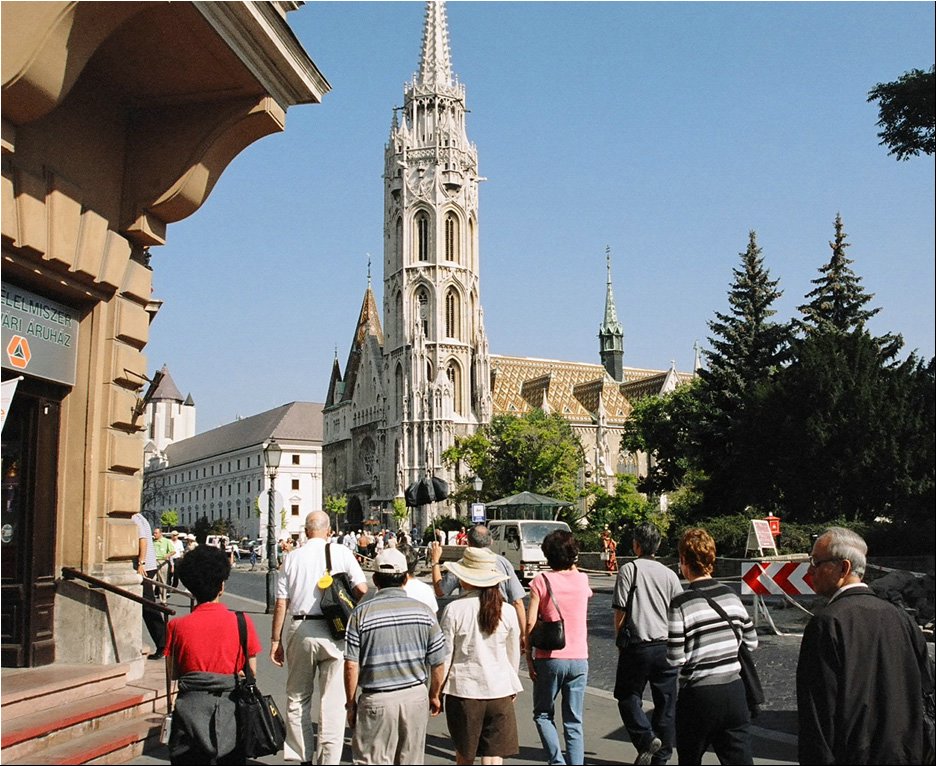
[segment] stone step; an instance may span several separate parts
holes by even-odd
[[[47,762],[45,753],[61,744],[78,739],[84,740],[88,735],[103,731],[110,731],[113,726],[156,712],[156,696],[153,691],[129,686],[123,689],[105,692],[61,705],[55,708],[39,710],[4,722],[0,744],[3,762],[41,755],[40,761]]]
[[[45,709],[50,709],[101,693],[123,688],[127,683],[127,667],[122,665],[96,666],[68,664],[55,664],[37,668],[10,670],[4,668],[0,701],[5,725],[13,719]]]
[[[41,752],[41,760],[37,760],[35,753],[16,759],[3,758],[4,766],[32,766],[37,763],[53,766],[60,764],[124,764],[141,755],[147,742],[155,742],[159,735],[163,717],[163,713],[152,713],[108,726],[104,729],[72,740],[59,743]]]

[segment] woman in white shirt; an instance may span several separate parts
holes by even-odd
[[[514,606],[505,603],[497,585],[507,577],[498,569],[495,555],[487,548],[467,548],[461,560],[445,565],[459,580],[462,596],[449,604],[442,613],[441,626],[452,651],[447,663],[446,680],[443,686],[447,724],[455,746],[457,764],[473,764],[476,757],[480,755],[482,764],[503,764],[503,757],[517,754],[519,750],[514,701],[522,686],[517,672],[520,656],[520,626]]]

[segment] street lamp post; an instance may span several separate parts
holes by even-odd
[[[266,613],[270,614],[274,611],[277,570],[276,532],[275,523],[275,480],[281,457],[282,449],[272,437],[264,446],[263,451],[264,462],[270,479],[268,495],[267,547],[268,569],[266,579]]]
[[[482,490],[483,486],[483,481],[480,477],[476,475],[472,481],[472,485],[475,491],[476,495],[475,502],[480,504],[480,494]]]

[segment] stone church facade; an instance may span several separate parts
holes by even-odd
[[[600,481],[611,487],[615,473],[646,471],[644,456],[619,457],[619,443],[632,396],[669,390],[689,376],[675,372],[623,367],[623,330],[617,318],[611,286],[610,253],[605,316],[599,332],[601,364],[591,364],[491,355],[485,331],[479,281],[478,154],[466,133],[466,87],[453,79],[444,3],[427,2],[419,71],[404,89],[404,107],[393,116],[385,151],[384,194],[383,323],[369,276],[344,372],[334,360],[324,411],[323,476],[324,494],[347,496],[347,523],[357,524],[370,517],[386,523],[388,509],[412,481],[431,475],[454,481],[451,470],[442,464],[441,455],[460,436],[471,434],[498,413],[522,414],[536,408],[560,414],[570,422],[582,445],[585,466],[581,481]],[[443,503],[418,509],[412,523],[419,529],[429,521],[428,513],[451,513]]]

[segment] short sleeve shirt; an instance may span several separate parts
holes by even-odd
[[[277,587],[277,599],[289,599],[289,610],[292,615],[321,615],[320,601],[322,592],[317,584],[326,569],[325,542],[322,538],[312,538],[299,548],[288,554],[285,558],[278,576]],[[332,567],[331,573],[346,572],[353,587],[366,582],[366,577],[354,554],[343,545],[329,544]]]
[[[166,648],[180,674],[196,671],[229,674],[237,672],[243,667],[244,659],[241,652],[236,614],[223,604],[211,602],[197,605],[191,614],[169,620],[167,627]],[[251,618],[246,615],[248,657],[257,655],[262,648]]]
[[[142,514],[136,513],[131,517],[137,528],[137,538],[146,540],[146,550],[145,559],[143,563],[146,571],[157,570],[157,563],[155,549],[152,538],[152,531],[149,523]]]

